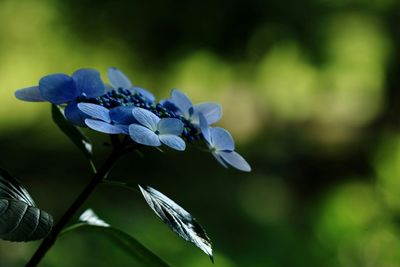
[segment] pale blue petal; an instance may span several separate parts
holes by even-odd
[[[158,136],[154,132],[147,128],[137,124],[131,124],[129,127],[129,134],[133,141],[140,144],[151,146],[159,146],[162,144],[161,143]]]
[[[93,118],[101,120],[105,122],[110,123],[111,121],[108,109],[102,106],[90,103],[79,103],[78,106],[79,109],[87,115]]]
[[[217,150],[222,150],[233,151],[235,147],[233,139],[230,133],[226,130],[222,128],[218,127],[212,127],[214,128],[210,128],[210,138],[212,147],[213,147]]]
[[[211,145],[210,127],[209,126],[203,114],[201,114],[201,113],[197,115],[199,115],[200,127],[202,133],[204,138],[209,145]]]
[[[108,71],[107,76],[110,82],[115,89],[116,89],[120,88],[127,89],[133,86],[131,82],[121,71],[114,67],[110,67]]]
[[[242,171],[249,172],[251,171],[251,167],[250,166],[247,162],[241,155],[234,151],[228,152],[220,151],[216,152],[221,156],[223,160],[235,168]]]
[[[96,131],[108,134],[121,134],[125,133],[124,129],[122,129],[119,127],[115,125],[101,121],[92,119],[85,119],[85,124],[90,128]]]
[[[120,106],[111,109],[109,114],[112,121],[118,124],[122,124],[127,125],[137,122],[133,116],[132,111],[135,108],[132,106]]]
[[[159,136],[159,140],[164,144],[176,150],[182,151],[185,150],[186,146],[186,145],[183,139],[175,135],[167,134],[160,134]]]
[[[219,156],[216,152],[212,152],[212,154],[214,157],[223,167],[228,168],[228,165],[222,160],[221,156]]]
[[[64,109],[65,116],[67,119],[69,121],[75,125],[79,126],[84,127],[86,126],[84,120],[89,117],[88,116],[78,109],[77,104],[76,102],[72,102]]]
[[[139,108],[134,108],[132,111],[133,116],[139,123],[148,128],[154,132],[157,130],[157,125],[160,120],[160,118],[153,113],[145,109]]]
[[[154,95],[147,90],[139,87],[133,87],[129,89],[136,93],[140,94],[149,101],[154,103],[155,99]]]
[[[40,91],[38,86],[32,86],[34,87],[30,87],[17,90],[15,93],[16,98],[20,100],[32,102],[39,102],[46,101],[41,95]]]
[[[164,118],[160,120],[157,126],[157,130],[158,130],[160,134],[166,134],[179,135],[182,133],[184,126],[184,125],[179,119],[171,118]]]
[[[194,106],[194,112],[197,113],[202,113],[206,119],[209,125],[214,123],[220,120],[222,116],[222,109],[220,105],[216,103],[202,103]]]
[[[80,92],[76,86],[74,81],[71,77],[64,74],[52,74],[44,77],[40,79],[39,84],[39,90],[42,97],[46,100],[52,103],[57,105],[70,102],[74,100],[78,96]]]
[[[73,78],[80,93],[85,95],[88,97],[97,97],[104,94],[105,93],[105,89],[104,84],[101,79],[100,77],[100,73],[96,70],[92,69],[79,69],[73,73],[72,78]]]
[[[173,89],[171,93],[171,97],[170,101],[180,110],[185,118],[189,118],[191,114],[191,112],[190,112],[193,108],[193,106],[191,100],[184,94],[178,90],[177,89]]]

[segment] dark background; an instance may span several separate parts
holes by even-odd
[[[44,75],[57,72],[71,73],[78,68],[91,67],[100,70],[105,80],[108,66],[116,66],[129,76],[134,84],[149,89],[160,99],[167,97],[171,88],[180,88],[196,102],[214,101],[223,104],[224,116],[219,125],[231,131],[237,143],[237,149],[254,168],[250,174],[220,167],[210,155],[191,148],[184,152],[146,150],[143,158],[136,154],[127,155],[115,168],[111,175],[113,179],[147,184],[166,194],[193,214],[204,227],[213,241],[216,267],[256,266],[347,266],[398,266],[400,262],[400,147],[399,34],[400,4],[394,0],[223,1],[133,1],[73,0],[21,1],[1,0],[0,5],[0,152],[0,166],[8,170],[22,181],[40,207],[49,212],[57,219],[90,179],[90,169],[85,159],[51,121],[50,105],[27,103],[16,100],[12,93],[17,89],[33,85]],[[140,195],[120,188],[100,186],[83,208],[91,207],[105,221],[130,233],[173,266],[212,266],[206,255],[170,232],[150,210]],[[84,230],[63,235],[45,258],[41,266],[137,266],[130,257],[103,237]],[[2,241],[0,247],[0,266],[23,266],[40,242],[19,244]],[[104,144],[108,137],[87,130],[95,145],[96,163],[100,164],[110,150]]]

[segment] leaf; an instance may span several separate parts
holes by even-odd
[[[49,214],[37,208],[29,193],[19,184],[20,183],[4,170],[0,169],[0,239],[11,241],[29,241],[41,239],[48,235],[53,225],[53,219]]]
[[[68,121],[65,117],[63,113],[57,105],[53,104],[51,109],[53,120],[63,133],[68,136],[68,137],[84,154],[90,161],[92,157],[92,145],[90,140],[75,126]]]
[[[213,259],[211,241],[202,227],[189,213],[170,199],[158,191],[148,186],[138,185],[146,201],[153,210],[161,219],[165,223],[176,233],[181,237],[186,240],[193,243],[209,256],[213,263]]]
[[[105,222],[98,217],[91,209],[87,209],[80,217],[81,223],[76,224],[69,227],[63,230],[62,235],[70,231],[78,229],[89,229],[95,231],[99,234],[105,235],[113,242],[120,247],[127,253],[139,262],[149,267],[169,267],[169,265],[143,245],[133,237],[126,233],[116,228],[110,226]]]

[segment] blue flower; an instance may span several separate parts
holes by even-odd
[[[71,77],[65,74],[54,74],[48,75],[40,79],[39,86],[30,87],[18,90],[14,93],[16,97],[21,100],[34,102],[47,101],[57,105],[63,104],[67,104],[64,112],[67,119],[73,123],[80,126],[84,126],[84,122],[85,116],[77,107],[78,100],[81,98],[94,98],[104,94],[105,88],[98,71],[91,69],[80,69],[73,73]]]
[[[129,134],[133,141],[142,144],[150,146],[160,146],[162,143],[174,149],[182,151],[185,150],[186,145],[183,139],[179,137],[183,130],[183,124],[180,120],[172,118],[165,118],[161,119],[150,111],[140,108],[134,108],[132,111],[133,117],[137,120],[139,124],[133,124],[129,125]]]
[[[113,108],[110,110],[102,106],[90,103],[78,103],[78,109],[90,117],[85,119],[85,125],[92,129],[103,133],[112,134],[129,134],[128,126],[136,121],[132,115],[132,111],[133,107],[122,106]]]
[[[107,76],[112,86],[115,90],[121,89],[125,89],[129,90],[133,93],[136,93],[141,95],[146,98],[146,100],[150,102],[154,102],[156,100],[155,99],[154,95],[145,89],[138,87],[133,86],[131,82],[127,76],[122,72],[116,68],[114,67],[110,67],[108,71]]]
[[[241,155],[234,151],[235,149],[235,145],[232,137],[230,133],[226,130],[222,128],[218,127],[208,127],[207,123],[204,116],[200,116],[201,130],[203,135],[212,154],[220,164],[227,168],[228,164],[237,169],[242,171],[251,172],[251,167],[247,162]]]
[[[199,114],[202,114],[205,118],[208,125],[210,125],[220,120],[222,116],[222,110],[220,105],[216,103],[202,103],[195,105],[193,105],[190,99],[183,93],[176,89],[172,90],[170,99],[164,102],[164,106],[169,107],[171,103],[177,108],[179,112],[182,116],[193,124],[199,127],[200,123]]]

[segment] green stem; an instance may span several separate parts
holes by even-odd
[[[47,252],[54,244],[58,236],[62,230],[74,215],[88,198],[97,186],[97,185],[101,183],[113,166],[116,161],[124,152],[114,147],[114,150],[101,167],[94,175],[92,179],[88,185],[84,189],[81,193],[71,205],[53,228],[47,237],[43,240],[41,244],[35,253],[30,260],[26,265],[26,267],[34,267],[38,265]]]

